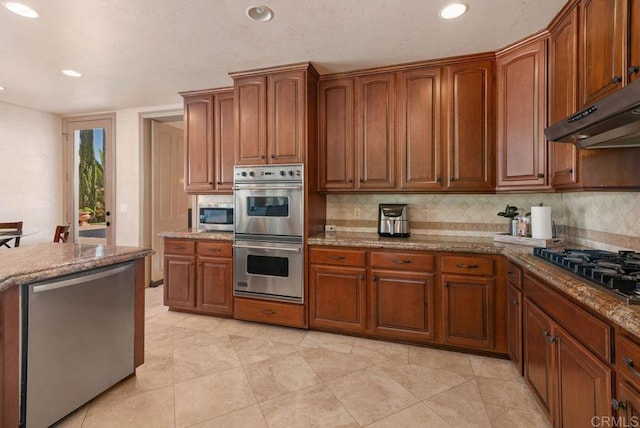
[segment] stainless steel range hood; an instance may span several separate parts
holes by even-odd
[[[549,141],[560,142],[569,142],[574,144],[579,148],[602,148],[640,146],[640,79],[628,85],[581,111],[552,125],[545,129],[545,135]]]

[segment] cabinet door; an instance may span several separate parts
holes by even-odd
[[[447,187],[453,190],[492,190],[494,186],[494,154],[495,150],[494,129],[494,66],[492,61],[478,61],[449,66],[447,72],[445,97],[447,105],[446,116],[446,156],[448,168],[446,180]]]
[[[234,96],[232,90],[227,92],[219,93],[215,95],[215,151],[216,189],[221,193],[232,193],[233,177],[233,171],[235,160],[234,119]]]
[[[556,414],[556,427],[584,427],[593,426],[594,417],[612,417],[611,399],[612,395],[612,369],[602,362],[560,327],[556,326],[552,339],[552,347],[557,347],[557,366],[559,399],[557,405],[559,410]]]
[[[320,188],[324,190],[340,190],[353,189],[355,185],[354,181],[355,161],[354,122],[354,80],[350,78],[319,81],[319,139],[320,151],[319,155],[320,169]]]
[[[553,124],[576,112],[577,108],[577,70],[578,62],[577,58],[578,42],[578,10],[576,6],[563,19],[550,29],[549,56],[549,123]],[[553,186],[571,187],[577,183],[577,151],[575,145],[570,143],[559,143],[549,142],[550,156],[550,179]]]
[[[305,71],[295,71],[270,75],[267,79],[268,86],[267,93],[268,104],[267,109],[268,124],[267,153],[269,163],[300,163],[304,161],[305,137],[305,113],[306,109],[305,100]]]
[[[554,391],[555,361],[551,346],[548,340],[552,332],[552,320],[529,300],[525,300],[524,319],[524,377],[542,404],[544,410],[549,418],[552,406],[555,395]]]
[[[628,75],[628,83],[633,82],[640,79],[640,0],[628,0],[629,11],[628,15],[630,20],[629,25],[629,30],[627,42],[628,52],[629,54],[627,71]]]
[[[450,275],[442,275],[442,306],[443,342],[447,344],[490,350],[495,349],[495,280],[490,278]]]
[[[266,76],[252,76],[251,77],[239,78],[234,81],[235,113],[235,132],[236,164],[242,165],[261,164],[266,163]]]
[[[434,275],[430,274],[406,272],[375,270],[371,271],[371,310],[372,326],[374,334],[394,338],[425,340],[434,340],[436,335],[435,324]]]
[[[628,382],[624,376],[619,376],[617,379],[616,394],[615,398],[618,403],[617,415],[620,428],[621,427],[631,427],[640,425],[640,392],[632,384]]]
[[[607,95],[622,87],[623,81],[623,41],[625,34],[625,18],[624,14],[626,0],[582,0],[579,4],[580,30],[581,39],[580,43],[579,92],[579,104],[580,108],[588,106]]]
[[[310,309],[309,322],[311,326],[340,329],[345,331],[362,332],[366,327],[366,293],[365,289],[366,283],[365,278],[366,272],[364,268],[353,268],[333,266],[311,265],[309,271]]]
[[[214,314],[225,315],[233,315],[233,293],[232,289],[233,285],[233,266],[232,259],[220,258],[198,257],[197,286],[197,308]]]
[[[214,156],[213,129],[214,106],[212,94],[186,97],[184,101],[184,133],[185,155],[185,192],[210,192],[214,190],[214,167],[213,160]]]
[[[516,188],[538,189],[545,188],[547,183],[546,174],[547,160],[546,139],[544,133],[546,121],[546,40],[542,39],[526,44],[497,59],[497,95],[498,127],[497,131],[498,167],[498,176],[497,187],[509,190]]]
[[[512,361],[520,373],[523,374],[523,369],[522,352],[523,348],[522,339],[522,292],[511,284],[507,284],[507,322],[508,352]]]
[[[397,76],[393,73],[388,73],[359,77],[356,80],[356,134],[358,163],[358,174],[359,188],[365,190],[391,189],[395,187],[394,166],[394,128],[396,96],[395,80]]]
[[[399,73],[398,104],[397,136],[400,170],[400,189],[441,189],[442,185],[441,174],[442,145],[441,136],[441,96],[440,92],[441,78],[441,68],[429,68]]]
[[[178,256],[173,255],[164,257],[164,305],[172,307],[195,308],[196,304],[195,287],[196,270],[195,269],[195,256]]]

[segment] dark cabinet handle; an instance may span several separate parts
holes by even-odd
[[[475,264],[470,264],[458,263],[457,262],[456,267],[460,268],[464,268],[471,269],[479,268],[479,265]]]
[[[545,174],[544,176],[544,173],[538,173],[537,176],[537,178],[544,178]]]
[[[343,260],[347,258],[345,256],[341,256],[329,255],[329,259],[336,260]]]
[[[174,250],[182,250],[186,248],[183,246],[173,245],[175,246],[170,247]]]
[[[203,267],[204,266],[204,262],[202,262],[198,263],[199,268],[200,267]]]
[[[350,184],[350,182],[351,184],[353,180],[350,178],[345,181]]]
[[[263,309],[262,312],[263,314],[268,315],[275,315],[276,313],[276,312],[270,309]]]
[[[223,183],[219,181],[218,180],[217,185],[221,185]]]
[[[364,275],[360,275],[359,278],[360,280],[364,280],[365,279]]]
[[[573,169],[572,168],[568,168],[563,171],[567,174],[571,174],[573,173]]]
[[[448,288],[449,287],[449,283],[448,282],[444,282],[446,283],[443,283],[443,287],[447,287]]]
[[[518,300],[513,300],[512,303],[515,307],[516,306],[519,304]]]
[[[436,177],[436,182],[440,183],[441,181],[441,177],[439,176]]]
[[[409,264],[413,262],[410,260],[392,259],[392,262],[398,264]]]
[[[544,331],[543,334],[546,338],[549,343],[552,344],[557,343],[557,338],[553,337],[548,331]]]
[[[271,159],[276,159],[276,155],[274,154],[272,154],[271,157]]]
[[[619,76],[614,76],[611,81],[612,83],[616,84],[621,82],[622,80],[623,79]]]
[[[517,277],[516,276],[514,272],[509,271],[508,270],[507,275],[513,278]]]
[[[364,183],[365,180],[362,178],[360,178],[359,181],[360,183]]]
[[[375,282],[376,282],[380,279],[376,276],[375,276],[371,279]]]
[[[207,183],[210,185],[212,185],[214,183],[210,181],[210,182]]]
[[[265,155],[261,155],[261,159],[265,159]]]
[[[628,357],[624,357],[623,360],[624,363],[628,368],[631,372],[631,373],[637,377],[640,377],[640,371],[639,371],[635,368],[634,363],[632,359]]]
[[[210,248],[206,251],[213,252],[220,252],[223,250],[220,248]]]
[[[640,66],[630,66],[628,69],[628,74],[634,74],[639,72],[640,70]]]
[[[617,399],[613,398],[612,397],[611,403],[613,410],[626,409],[626,403],[623,401],[618,401]]]

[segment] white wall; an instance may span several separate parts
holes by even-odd
[[[37,234],[23,238],[20,245],[25,246],[52,241],[56,225],[62,223],[62,157],[61,116],[38,111],[0,102],[0,200],[0,222],[23,221],[25,230],[38,230]]]
[[[170,105],[135,108],[116,111],[116,203],[115,212],[117,225],[116,230],[116,245],[137,246],[142,245],[141,239],[142,217],[142,198],[149,189],[144,189],[143,182],[141,134],[140,130],[141,122],[141,115],[156,112],[182,110],[182,104]]]

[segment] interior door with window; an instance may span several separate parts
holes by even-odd
[[[115,245],[114,186],[114,152],[113,125],[115,120],[113,114],[97,117],[63,118],[65,169],[64,191],[66,203],[64,217],[66,222],[72,225],[74,243]]]

